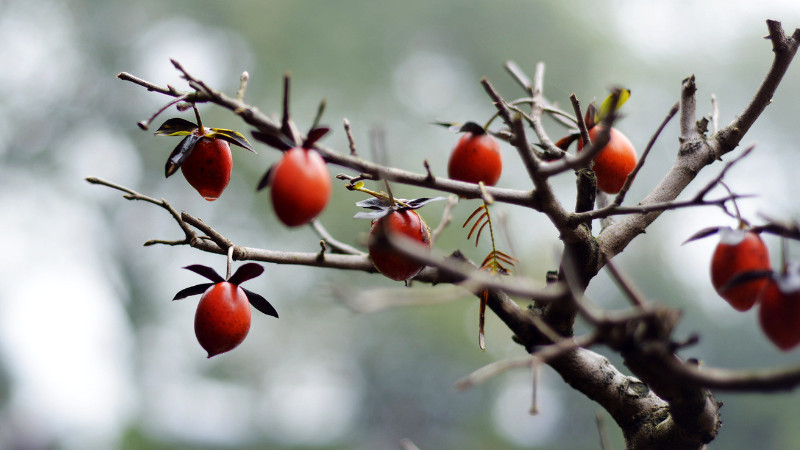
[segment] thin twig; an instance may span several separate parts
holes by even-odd
[[[458,197],[454,195],[449,195],[443,211],[442,217],[437,227],[432,231],[431,236],[431,245],[432,247],[440,235],[452,221],[452,210],[454,206],[458,203]]]
[[[646,299],[636,287],[630,278],[624,275],[619,269],[613,259],[607,259],[605,266],[618,286],[629,300],[638,308],[644,308],[646,305]]]
[[[563,338],[553,344],[542,347],[541,349],[529,355],[501,360],[490,363],[476,370],[459,380],[455,384],[456,388],[460,390],[467,390],[485,382],[494,377],[514,368],[530,367],[533,361],[539,364],[545,363],[566,353],[579,347],[585,348],[590,346],[597,342],[597,338],[593,333],[575,338]]]
[[[591,143],[590,137],[585,123],[582,119],[583,115],[580,104],[576,94],[572,93],[569,98],[572,105],[575,116],[578,120],[577,119],[577,124],[580,134],[580,138],[584,146],[590,145]]]
[[[357,156],[357,151],[354,139],[351,130],[351,126],[349,120],[345,118],[343,120],[343,124],[347,138],[350,151],[350,155],[354,157]]]
[[[659,136],[672,118],[677,114],[680,104],[676,103],[670,110],[667,115],[651,138],[644,150],[641,157],[632,171],[627,177],[620,191],[614,199],[613,204],[618,206],[622,204],[629,189],[633,181],[640,170]]]
[[[334,238],[322,224],[319,220],[315,219],[310,223],[315,232],[333,249],[335,253],[355,255],[363,255],[366,253],[359,250]]]

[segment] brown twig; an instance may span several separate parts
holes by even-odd
[[[618,206],[622,204],[633,181],[644,164],[646,159],[658,138],[671,119],[676,115],[679,109],[679,103],[676,103],[670,110],[667,115],[651,138],[644,150],[641,157],[632,171],[627,177],[620,191],[615,198],[612,204]]]

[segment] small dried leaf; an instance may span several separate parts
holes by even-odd
[[[264,268],[260,264],[254,263],[248,263],[239,267],[234,274],[230,277],[228,281],[233,284],[239,285],[245,281],[252,279],[259,276],[264,272]]]
[[[571,133],[555,143],[555,146],[561,149],[566,151],[572,143],[580,138],[580,133]]]
[[[273,134],[269,134],[258,131],[252,131],[251,133],[255,139],[260,141],[272,147],[284,152],[294,147],[294,144],[288,140],[284,137]]]
[[[330,128],[326,127],[319,127],[310,130],[303,144],[303,148],[309,148],[313,147],[315,143],[323,137],[330,132]]]
[[[421,208],[426,205],[433,202],[446,200],[446,197],[441,197],[427,198],[419,198],[403,201],[409,206],[399,209],[402,210],[415,210]]]
[[[389,208],[384,209],[366,212],[360,212],[356,213],[353,217],[355,219],[362,219],[377,220],[391,213],[393,211]]]
[[[227,129],[211,128],[211,132],[206,134],[207,137],[216,137],[243,148],[253,153],[256,153],[252,146],[242,134],[236,131]]]
[[[584,122],[587,128],[587,129],[591,129],[597,123],[596,120],[597,108],[593,100],[587,107],[587,109],[585,113]]]
[[[383,210],[389,208],[383,199],[375,197],[371,197],[364,200],[355,203],[355,206],[368,209],[379,210]]]
[[[225,281],[225,279],[221,276],[213,269],[207,266],[197,264],[184,267],[186,269],[196,273],[216,283]]]
[[[732,288],[746,283],[752,281],[772,277],[774,272],[770,270],[758,270],[754,271],[750,271],[739,273],[730,278],[727,282],[720,287],[719,292],[723,293]]]
[[[694,234],[681,244],[682,245],[692,241],[698,240],[712,235],[718,233],[720,229],[725,228],[726,227],[708,227],[700,230]]]
[[[155,133],[155,135],[168,136],[177,136],[181,135],[184,136],[189,134],[198,129],[198,126],[194,123],[181,118],[171,118],[164,122]]]
[[[263,175],[258,184],[257,183],[256,191],[259,191],[269,186],[269,185],[271,181],[270,177],[275,165],[273,165],[268,168],[267,172]]]
[[[486,134],[486,130],[480,125],[474,122],[466,122],[460,127],[459,132],[469,132],[476,135],[482,135]]]
[[[202,137],[194,134],[190,134],[183,139],[173,150],[168,159],[165,166],[165,177],[167,178],[174,174],[194,149],[195,145]]]
[[[180,291],[174,296],[173,301],[182,299],[190,296],[202,294],[210,287],[214,285],[214,283],[203,283],[205,284],[200,284],[186,288]]]
[[[463,124],[462,123],[454,122],[436,121],[432,124],[447,128],[451,131],[455,132],[459,131],[459,130]]]
[[[242,288],[246,295],[250,303],[254,308],[263,313],[270,316],[277,318],[279,317],[278,313],[272,305],[262,296],[246,289]]]

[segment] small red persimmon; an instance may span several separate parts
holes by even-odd
[[[228,142],[222,139],[202,137],[196,143],[192,151],[181,166],[181,170],[188,183],[198,191],[203,198],[209,201],[214,201],[220,196],[230,181],[232,168],[232,155]]]
[[[764,333],[781,351],[788,351],[800,344],[800,274],[795,267],[784,275],[775,275],[765,280],[765,285],[760,295],[759,322]]]
[[[232,168],[232,156],[229,143],[232,143],[255,153],[252,147],[242,134],[232,130],[216,128],[207,128],[180,118],[173,118],[164,122],[155,134],[165,136],[180,136],[184,137],[171,153],[165,165],[165,177],[169,177],[180,168],[186,180],[208,201],[214,201],[220,196],[230,181]]]
[[[196,337],[201,346],[208,352],[208,357],[229,351],[238,346],[245,338],[249,332],[251,320],[251,312],[246,296],[240,287],[228,282],[220,282],[208,288],[202,296],[198,305],[195,316],[194,325]]]
[[[173,300],[177,300],[202,293],[195,315],[194,327],[197,340],[206,351],[209,357],[232,350],[242,342],[249,332],[251,321],[250,304],[262,313],[278,318],[278,313],[267,300],[257,294],[240,287],[240,283],[260,275],[263,271],[263,267],[252,262],[241,266],[227,281],[209,267],[200,265],[192,265],[185,268],[206,277],[213,282],[196,285],[182,290],[176,294]]]
[[[461,128],[464,133],[451,153],[448,164],[448,177],[452,179],[477,184],[481,182],[488,186],[494,186],[501,176],[502,168],[502,159],[499,145],[496,139],[490,135],[479,125],[470,122]]]
[[[602,191],[611,194],[619,193],[628,176],[636,166],[637,156],[633,145],[625,135],[612,127],[609,132],[609,141],[593,158],[594,163],[593,168],[596,175],[598,188]],[[589,137],[593,142],[604,127],[598,125],[592,127],[589,131]],[[579,152],[582,148],[582,142],[579,138],[578,143]]]
[[[431,245],[431,238],[430,229],[416,211],[410,210],[401,210],[392,212],[373,222],[370,232],[368,247],[370,258],[378,271],[392,280],[399,281],[408,280],[417,275],[425,266],[392,248],[385,241],[385,236],[396,233],[401,234],[416,241],[421,245],[429,249]]]
[[[712,284],[717,293],[735,309],[739,311],[745,311],[751,308],[756,302],[761,291],[767,282],[765,278],[755,279],[723,289],[728,282],[736,275],[751,271],[768,271],[771,267],[767,248],[763,241],[758,234],[752,231],[741,229],[719,228],[720,241],[716,247],[711,260],[710,271]]]
[[[274,211],[281,222],[290,227],[300,226],[309,222],[323,211],[330,197],[332,186],[329,172],[324,160],[316,150],[300,147],[295,147],[285,152],[281,160],[270,170],[271,199]]]

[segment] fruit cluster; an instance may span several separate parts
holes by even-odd
[[[800,344],[800,267],[790,264],[784,264],[780,272],[772,271],[768,249],[757,231],[743,225],[736,229],[725,227],[713,227],[702,230],[688,240],[695,240],[718,232],[720,239],[711,257],[710,272],[712,285],[717,293],[737,311],[746,311],[759,304],[758,318],[761,329],[770,341],[783,351],[791,350]]]

